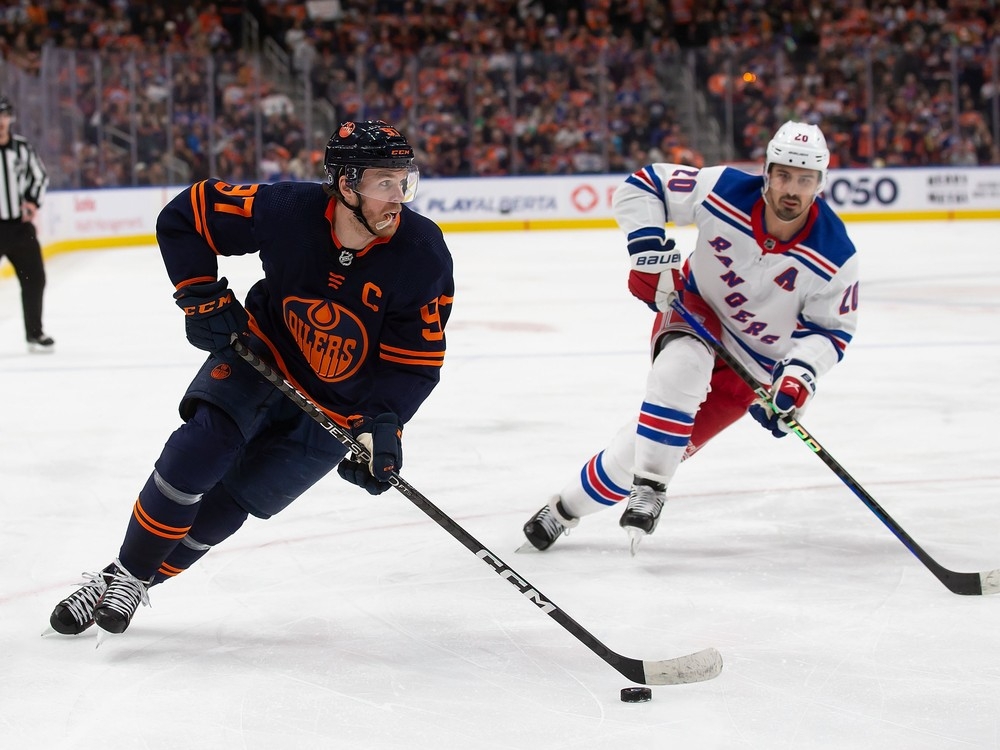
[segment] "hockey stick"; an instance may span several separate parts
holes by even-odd
[[[649,685],[683,684],[703,681],[716,677],[722,669],[722,659],[716,648],[708,648],[698,652],[666,660],[646,661],[620,655],[608,648],[515,571],[396,473],[392,473],[388,482],[453,537],[489,566],[492,571],[507,580],[535,605],[621,674],[633,682]],[[367,462],[371,455],[352,435],[329,418],[311,401],[299,392],[234,336],[233,346],[237,353],[329,433],[363,461]]]
[[[917,544],[909,535],[818,441],[798,421],[785,415],[782,420],[796,436],[800,438],[851,490],[907,548],[952,592],[961,595],[975,595],[994,594],[1000,592],[1000,569],[974,573],[952,571],[942,566]],[[720,341],[707,330],[676,298],[670,305],[713,350],[754,392],[764,403],[771,404],[770,392],[756,380],[746,367],[724,348]]]

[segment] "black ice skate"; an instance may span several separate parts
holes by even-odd
[[[29,352],[34,353],[50,353],[54,351],[54,340],[50,337],[44,334],[27,338],[27,344]]]
[[[104,594],[94,611],[94,621],[100,629],[108,633],[119,634],[126,630],[140,604],[149,605],[147,590],[151,583],[151,579],[146,581],[140,580],[130,573],[116,560],[111,567],[111,579]]]
[[[66,635],[78,635],[94,624],[94,610],[106,590],[113,576],[113,563],[98,573],[83,573],[87,583],[57,604],[50,617],[50,627],[58,633]]]
[[[523,527],[523,531],[528,541],[539,551],[549,548],[556,540],[562,534],[579,523],[579,519],[567,513],[560,499],[556,497],[548,504],[540,509]]]
[[[643,477],[635,476],[628,500],[627,506],[618,524],[628,532],[630,540],[630,552],[634,556],[640,541],[645,535],[653,533],[658,523],[662,508],[666,500],[664,484]]]

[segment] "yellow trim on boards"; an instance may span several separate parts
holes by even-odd
[[[56,255],[71,252],[90,250],[98,250],[134,246],[156,246],[155,234],[144,234],[142,235],[126,235],[120,236],[56,241],[45,245],[42,249],[43,258],[48,259]],[[3,264],[0,268],[0,278],[6,278],[14,275],[13,269],[4,257]]]
[[[130,235],[57,241],[43,246],[43,256],[47,258],[58,254],[83,250],[106,249],[117,247],[156,245],[155,234],[143,234],[139,235]]]

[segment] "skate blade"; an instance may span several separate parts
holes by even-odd
[[[628,527],[627,531],[629,538],[629,543],[630,555],[634,557],[642,540],[647,535],[642,530],[632,527]]]
[[[515,550],[515,554],[518,554],[528,552],[538,552],[537,548],[529,541],[526,540],[524,543]]]
[[[113,640],[117,635],[96,626],[97,635],[96,639],[95,650],[100,648],[103,643],[108,640]]]

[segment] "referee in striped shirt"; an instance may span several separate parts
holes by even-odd
[[[42,325],[42,308],[45,274],[42,256],[33,221],[44,197],[48,179],[44,166],[33,148],[26,139],[10,132],[15,113],[11,102],[4,96],[0,96],[0,258],[6,256],[13,266],[20,283],[25,330],[29,351],[40,352],[53,351],[54,341],[44,333]]]

